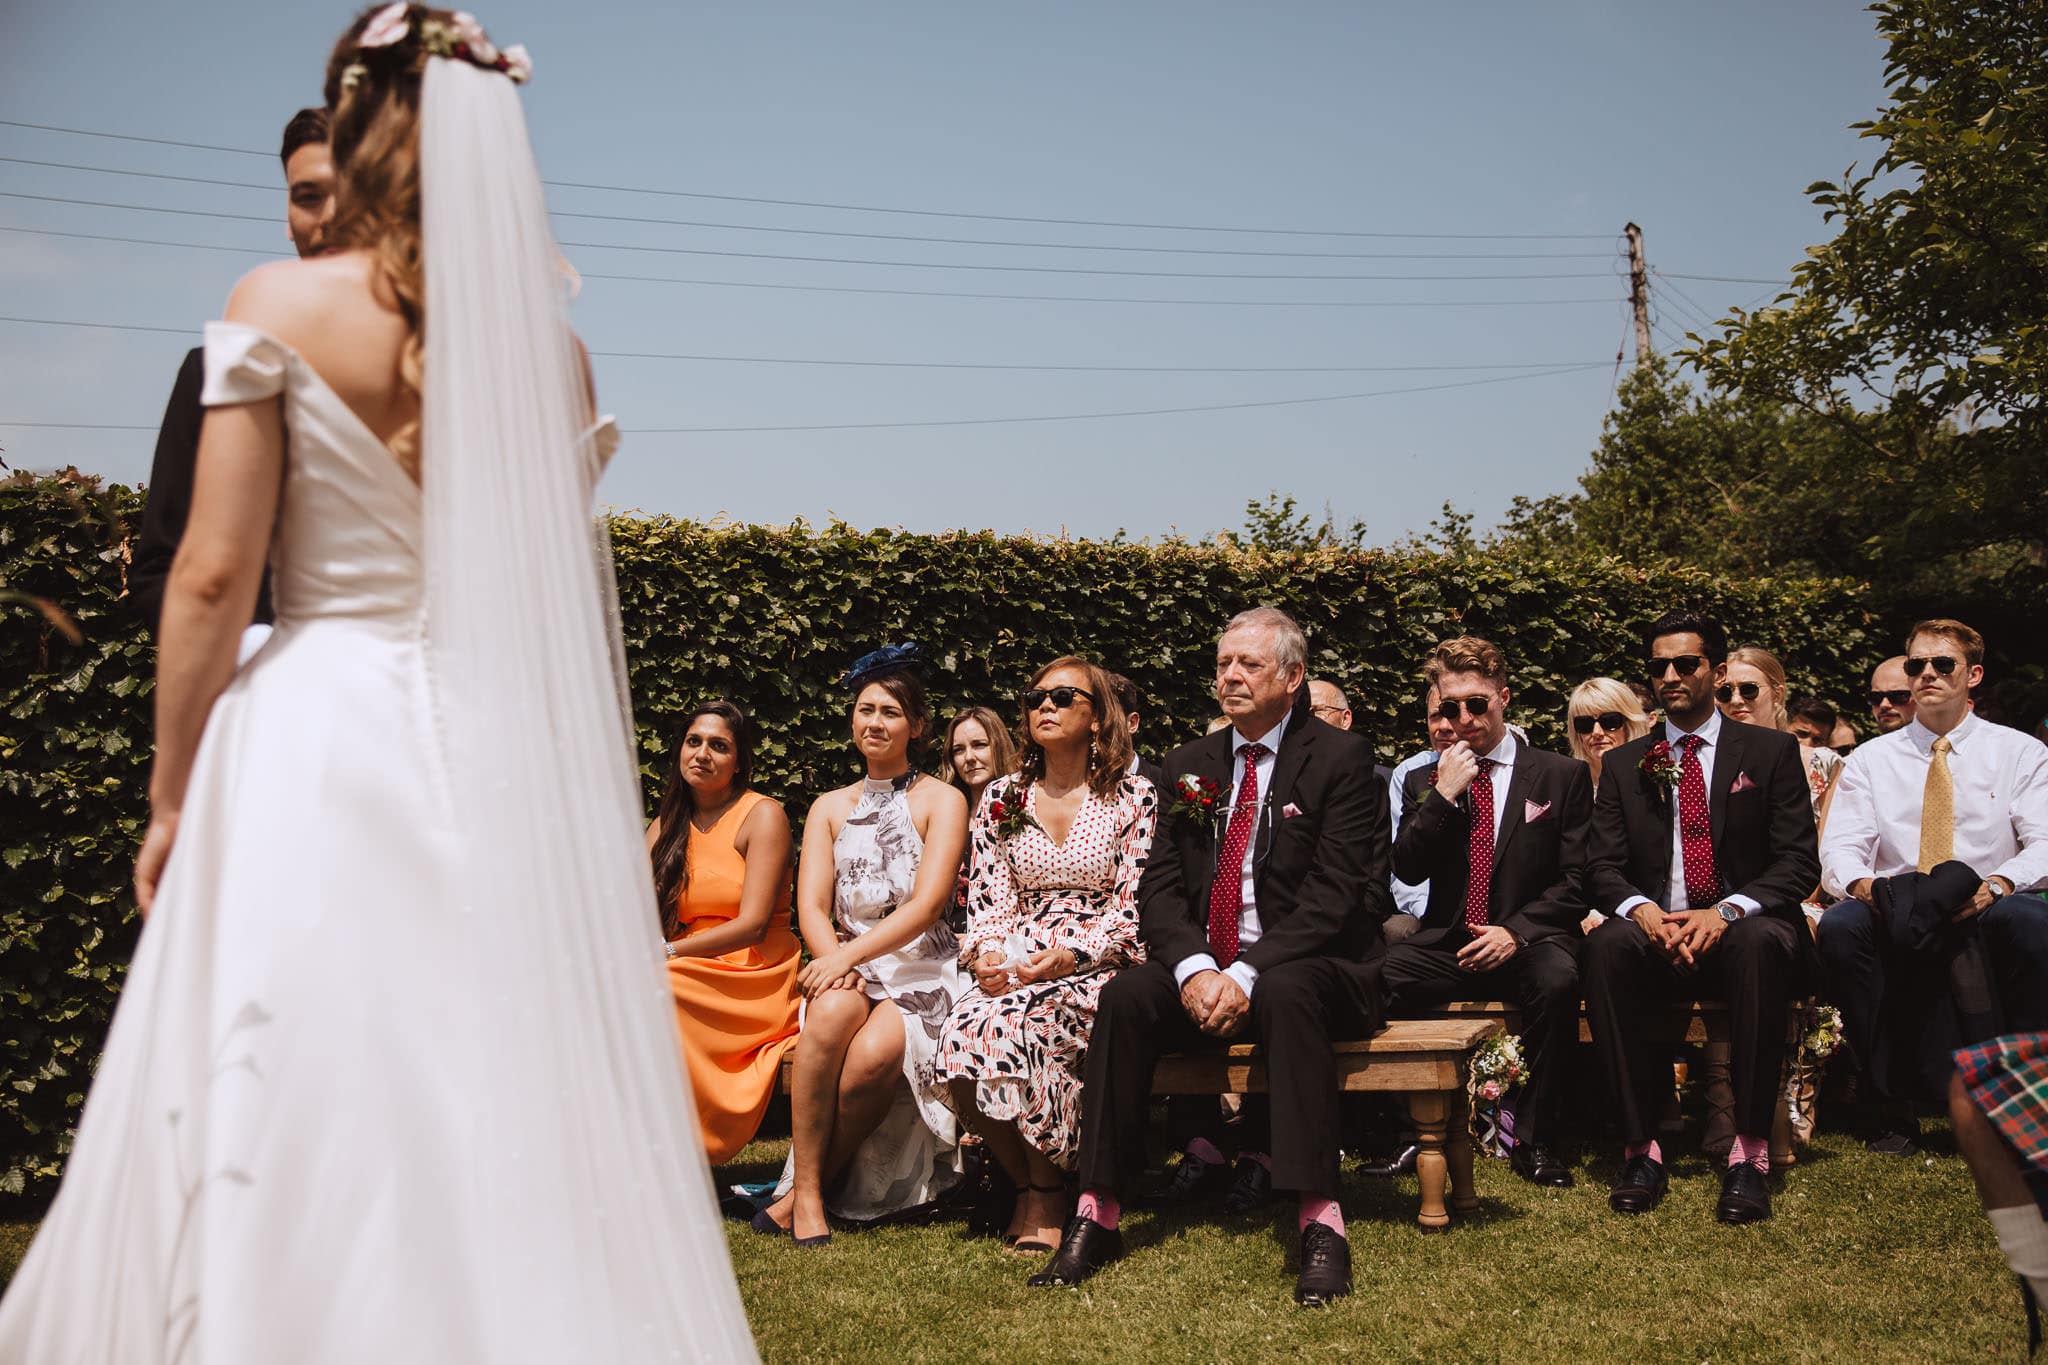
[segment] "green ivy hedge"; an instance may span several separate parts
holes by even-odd
[[[1876,632],[1849,584],[1720,581],[1698,573],[1594,562],[1396,552],[1272,555],[1184,543],[1157,545],[785,527],[716,527],[664,518],[618,517],[611,527],[649,803],[657,796],[673,725],[698,699],[727,694],[762,722],[759,784],[801,816],[811,795],[855,777],[838,674],[854,656],[882,643],[914,638],[926,647],[938,714],[978,701],[1004,710],[1037,665],[1062,652],[1087,653],[1130,675],[1148,700],[1141,746],[1155,754],[1200,732],[1214,708],[1209,688],[1214,631],[1235,610],[1271,601],[1294,613],[1310,633],[1313,674],[1338,681],[1387,762],[1413,751],[1423,739],[1414,686],[1423,652],[1445,633],[1484,633],[1506,648],[1514,669],[1515,709],[1539,743],[1561,746],[1563,697],[1580,678],[1603,672],[1628,676],[1642,623],[1676,604],[1719,612],[1737,640],[1765,644],[1788,662],[1796,686],[1846,701],[1861,694],[1870,663],[1889,651],[1898,623]],[[140,494],[67,473],[0,484],[0,689],[0,1193],[40,1197],[53,1188],[136,934],[129,865],[144,822],[153,648],[120,599]],[[27,597],[62,603],[85,637],[75,645]]]

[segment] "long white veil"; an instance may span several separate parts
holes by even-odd
[[[455,59],[427,61],[420,139],[426,294],[422,458],[430,656],[479,974],[497,989],[496,1017],[454,1024],[482,1058],[488,1112],[474,1115],[475,1137],[518,1163],[514,1187],[474,1191],[484,1254],[464,1287],[488,1315],[486,1360],[753,1359],[754,1347],[738,1296],[678,1051],[641,828],[642,812],[615,670],[617,629],[604,610],[610,562],[595,550],[591,508],[596,471],[583,361],[567,325],[564,283],[518,95],[510,80]]]

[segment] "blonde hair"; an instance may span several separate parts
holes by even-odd
[[[1571,693],[1567,703],[1566,732],[1573,756],[1583,761],[1590,761],[1583,740],[1569,722],[1577,716],[1596,716],[1611,711],[1620,713],[1625,717],[1627,738],[1632,740],[1648,733],[1653,723],[1633,689],[1612,677],[1598,676],[1580,683]]]
[[[1763,674],[1772,693],[1771,701],[1775,714],[1770,727],[1782,731],[1788,727],[1787,702],[1787,674],[1781,662],[1770,652],[1758,647],[1744,646],[1730,650],[1726,663],[1741,663],[1754,668]]]

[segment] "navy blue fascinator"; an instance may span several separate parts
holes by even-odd
[[[887,646],[862,656],[851,665],[840,680],[843,686],[859,688],[881,674],[903,670],[916,671],[923,663],[921,647],[913,641]]]

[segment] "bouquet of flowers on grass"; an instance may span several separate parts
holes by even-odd
[[[1526,1079],[1528,1068],[1519,1038],[1504,1033],[1491,1038],[1476,1051],[1469,1066],[1467,1084],[1471,1131],[1484,1154],[1503,1157],[1514,1144],[1511,1093]]]
[[[1806,1029],[1803,1033],[1795,1056],[1785,1070],[1783,1100],[1794,1141],[1802,1146],[1809,1142],[1817,1121],[1817,1096],[1826,1062],[1840,1047],[1842,1040],[1842,1022],[1839,1010],[1832,1005],[1817,1005],[1805,1010]]]

